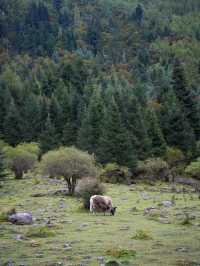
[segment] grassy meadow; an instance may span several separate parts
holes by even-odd
[[[200,265],[200,198],[190,187],[179,185],[171,185],[164,183],[158,183],[151,185],[140,183],[129,186],[108,184],[106,194],[111,196],[117,209],[116,216],[93,215],[83,209],[80,200],[60,194],[55,195],[55,191],[63,189],[65,184],[61,181],[31,177],[27,177],[22,180],[7,179],[0,189],[0,265],[7,265],[12,262],[16,265],[50,266],[57,265],[75,266],[82,265],[95,266],[99,265],[98,257],[104,257],[105,262],[114,260],[123,265]],[[15,225],[4,221],[4,212],[14,207],[18,211],[30,211],[35,218],[34,225]],[[153,206],[159,208],[150,214],[144,215],[144,209]],[[174,203],[172,207],[164,207],[161,202],[168,199]]]

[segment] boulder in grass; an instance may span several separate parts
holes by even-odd
[[[33,223],[33,218],[31,213],[27,213],[25,212],[23,213],[17,213],[13,214],[8,217],[9,222],[14,223],[12,224],[25,225],[29,225]]]
[[[173,202],[169,200],[164,200],[166,201],[162,201],[162,204],[163,206],[168,208],[173,206]]]

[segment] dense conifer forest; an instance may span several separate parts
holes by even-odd
[[[99,162],[104,164],[111,162],[126,166],[134,170],[138,160],[144,160],[150,157],[163,157],[169,147],[178,148],[189,162],[200,155],[200,7],[200,2],[196,0],[183,0],[179,1],[169,0],[73,0],[0,0],[0,138],[13,147],[22,142],[38,142],[43,153],[63,145],[76,147],[94,154]]]

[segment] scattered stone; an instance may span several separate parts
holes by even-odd
[[[177,249],[176,247],[176,251],[183,252],[188,252],[188,248],[186,247],[178,247]]]
[[[99,263],[99,266],[105,266],[105,264],[104,257],[98,257],[97,259]]]
[[[140,194],[144,201],[145,200],[149,200],[151,197],[145,192],[143,192]]]
[[[151,206],[153,207],[148,207],[144,209],[144,215],[146,215],[152,213],[156,211],[159,211],[159,209],[155,207]]]
[[[120,200],[125,201],[129,200],[127,199],[129,198],[123,198]]]
[[[40,243],[34,240],[31,240],[30,245],[32,247],[36,247],[40,246]]]
[[[86,255],[88,256],[84,256],[83,259],[86,260],[91,260],[92,258],[92,256]]]
[[[38,258],[43,258],[44,256],[44,254],[43,253],[39,253],[35,255],[37,259]]]
[[[31,213],[18,213],[10,215],[8,219],[9,221],[10,222],[14,224],[21,225],[29,225],[33,223],[33,218]]]
[[[58,262],[57,261],[56,266],[62,266],[65,265],[61,262]]]
[[[71,250],[72,248],[71,244],[67,242],[67,243],[64,244],[64,248],[67,252],[67,250]]]
[[[123,226],[118,230],[125,231],[130,229],[130,226]]]
[[[82,231],[83,230],[88,226],[90,225],[86,223],[82,224],[81,224],[77,230],[78,231]]]
[[[163,206],[169,208],[167,207],[172,207],[173,206],[173,202],[169,200],[165,200],[167,201],[162,201],[162,204]]]
[[[25,240],[25,237],[24,236],[19,234],[20,235],[16,235],[15,238],[15,240],[20,241]]]
[[[14,262],[11,260],[10,260],[3,265],[5,266],[15,266]]]
[[[73,222],[73,220],[61,220],[60,223],[66,224],[64,223],[68,224],[72,224]]]
[[[158,222],[159,222],[163,224],[170,224],[170,221],[165,218],[161,217],[158,218]]]

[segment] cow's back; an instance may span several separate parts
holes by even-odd
[[[112,201],[110,197],[98,195],[95,195],[91,197],[91,199],[92,209],[98,211],[102,211],[104,212],[109,211],[112,207]]]

